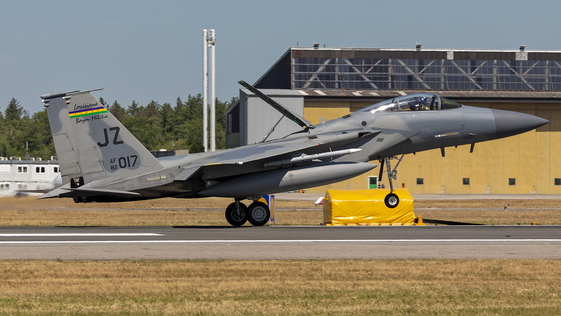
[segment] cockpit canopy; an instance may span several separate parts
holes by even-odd
[[[380,102],[360,110],[362,112],[368,112],[372,113],[384,111],[420,111],[443,110],[462,107],[462,105],[458,103],[434,94],[424,93],[417,93],[403,96]]]

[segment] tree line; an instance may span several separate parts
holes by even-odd
[[[203,108],[202,95],[190,96],[184,101],[178,97],[174,106],[169,103],[160,104],[154,100],[143,106],[134,101],[126,107],[115,101],[109,106],[102,98],[98,99],[147,149],[153,151],[161,149],[173,150],[188,149],[192,153],[204,151],[202,136],[203,132]],[[30,157],[40,157],[44,160],[56,155],[46,110],[39,111],[31,115],[22,107],[16,99],[12,98],[4,111],[0,111],[0,156],[5,157],[16,156],[25,158],[27,142],[27,152]],[[225,134],[226,122],[225,113],[239,100],[235,97],[225,102],[216,100],[215,111],[216,115],[215,132],[217,149],[222,149],[226,147]]]

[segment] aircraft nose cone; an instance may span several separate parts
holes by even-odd
[[[496,138],[502,138],[526,132],[532,130],[549,123],[548,120],[535,116],[517,112],[493,109],[491,109],[495,119],[496,131]]]

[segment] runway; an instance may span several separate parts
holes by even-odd
[[[385,227],[304,227],[287,226],[243,227],[192,227],[0,227],[0,260],[45,259],[75,260],[202,259],[265,260],[272,259],[494,259],[561,259],[561,226],[433,226]]]

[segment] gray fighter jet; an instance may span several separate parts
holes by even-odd
[[[76,203],[96,201],[103,202],[124,201],[167,197],[192,198],[216,196],[233,198],[234,202],[227,207],[225,213],[227,221],[234,226],[241,226],[247,221],[256,226],[265,225],[271,216],[267,205],[258,201],[263,195],[329,184],[351,178],[377,167],[368,161],[378,160],[382,163],[380,177],[385,163],[390,183],[390,192],[384,200],[390,209],[399,205],[399,198],[393,191],[392,180],[396,180],[396,169],[405,154],[440,148],[443,156],[445,147],[471,144],[472,152],[475,143],[511,136],[531,130],[548,123],[545,119],[522,113],[466,106],[433,94],[425,93],[407,95],[381,102],[334,120],[314,125],[276,102],[242,80],[241,84],[302,128],[280,139],[267,139],[275,127],[258,143],[221,151],[156,158],[92,95],[91,91],[71,91],[42,95],[48,116],[64,184],[39,198],[73,198]],[[395,167],[390,168],[390,159],[397,155],[402,155]],[[246,199],[254,201],[248,207],[240,201]]]

